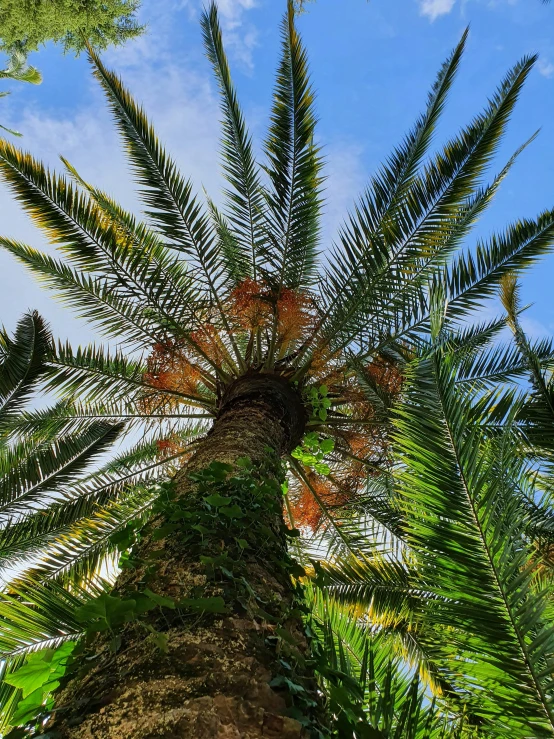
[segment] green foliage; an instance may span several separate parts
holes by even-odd
[[[107,594],[103,594],[95,601],[79,608],[76,612],[76,616],[79,621],[85,623],[90,622],[89,631],[102,631],[113,628],[123,623],[131,618],[137,603],[133,599],[124,600],[113,597]]]
[[[330,474],[330,467],[324,461],[326,455],[333,451],[335,442],[330,438],[320,439],[316,432],[309,432],[304,437],[302,441],[302,445],[296,448],[291,452],[291,456],[299,461],[306,467],[315,470],[318,474],[326,476]]]
[[[22,81],[34,84],[40,84],[42,80],[40,72],[34,67],[27,65],[24,57],[21,53],[13,52],[8,67],[4,70],[0,70],[0,79]],[[22,136],[18,132],[0,125],[0,129],[17,136]],[[10,92],[0,92],[0,97],[5,97]]]
[[[392,641],[386,632],[373,632],[368,623],[355,619],[351,611],[320,592],[309,589],[308,596],[312,601],[313,611],[308,623],[313,636],[312,648],[316,661],[316,669],[326,689],[328,697],[328,708],[332,718],[330,735],[337,738],[352,737],[359,739],[437,739],[445,737],[474,737],[470,719],[451,715],[434,699],[430,701],[426,698],[423,684],[416,671],[394,651]]]
[[[158,448],[142,444],[143,458],[137,461],[137,450],[114,459],[105,468],[94,471],[90,469],[98,458],[110,449],[122,430],[120,419],[104,414],[94,414],[75,425],[71,407],[63,404],[30,414],[25,408],[51,372],[52,342],[47,328],[37,313],[31,313],[21,320],[12,339],[4,330],[0,335],[0,518],[5,524],[0,534],[0,569],[10,569],[19,564],[33,570],[36,576],[48,578],[63,576],[78,578],[94,571],[99,561],[109,555],[111,535],[130,520],[140,519],[152,504],[156,493],[137,485],[157,473],[164,463],[156,459]]]
[[[0,29],[1,49],[9,53],[28,54],[50,40],[62,44],[65,52],[71,50],[78,54],[84,49],[87,41],[94,47],[103,49],[112,44],[119,45],[143,32],[144,28],[137,23],[135,13],[139,6],[138,0],[57,0],[51,2],[43,2],[39,0],[25,0],[21,2],[14,0],[4,0],[0,9]]]
[[[27,723],[29,719],[22,711],[34,710],[35,714],[47,711],[52,702],[47,693],[55,688],[55,684],[63,675],[70,662],[62,657],[68,652],[72,652],[75,641],[83,634],[83,628],[76,618],[76,610],[85,603],[104,592],[104,585],[89,581],[86,590],[78,585],[73,585],[71,593],[54,581],[44,585],[40,581],[29,578],[24,582],[11,582],[9,594],[3,593],[0,599],[0,615],[3,627],[0,634],[0,652],[3,663],[0,693],[2,710],[0,727],[3,733],[19,722]],[[36,672],[44,677],[44,684],[25,698],[21,695],[20,688],[12,684],[12,675],[19,675],[19,669],[24,667],[27,657],[33,665],[31,672]],[[14,713],[24,700],[26,705],[20,706],[23,715],[15,720]],[[67,641],[68,647],[61,648]],[[22,676],[29,672],[24,669]]]
[[[124,629],[137,629],[162,653],[171,652],[170,625],[206,624],[234,612],[275,628],[266,641],[275,648],[274,689],[286,691],[292,714],[319,738],[326,735],[314,717],[315,694],[305,676],[317,672],[333,734],[338,738],[545,737],[553,734],[552,675],[554,660],[552,593],[553,347],[550,341],[530,342],[521,329],[513,272],[521,273],[553,248],[554,210],[517,222],[467,250],[467,237],[529,141],[525,142],[486,185],[484,180],[535,58],[524,58],[508,72],[484,109],[435,152],[431,145],[466,45],[467,31],[441,67],[421,115],[352,208],[333,249],[319,253],[322,163],[315,136],[316,114],[306,58],[290,1],[282,28],[282,44],[269,131],[260,165],[232,82],[215,3],[202,16],[203,41],[221,93],[223,169],[227,184],[222,208],[201,200],[159,141],[143,110],[92,50],[91,59],[127,151],[145,209],[144,224],[64,162],[68,174],[60,177],[6,142],[0,143],[0,170],[20,203],[60,250],[59,259],[4,237],[0,244],[122,349],[53,347],[34,318],[20,325],[13,340],[3,333],[0,342],[0,433],[5,442],[0,459],[0,510],[7,524],[0,532],[2,563],[34,563],[0,600],[0,655],[6,662],[0,694],[6,728],[19,701],[13,681],[31,650],[58,647],[63,640],[108,638],[112,652],[120,650]],[[269,450],[263,460],[238,459],[233,465],[215,462],[190,474],[191,495],[179,496],[169,480],[182,456],[221,419],[238,380],[262,373],[274,375],[303,401],[307,425],[300,445],[282,460]],[[180,601],[158,591],[158,554],[144,542],[168,540],[185,548],[207,580]],[[251,561],[294,580],[294,608],[261,596],[248,580]],[[144,434],[144,441],[98,470],[81,475],[82,466],[108,447],[122,426]],[[110,591],[94,579],[102,563],[117,556],[121,570],[141,568],[140,584]],[[480,325],[467,320],[501,284],[507,316]],[[39,382],[60,398],[55,407],[30,411],[24,407]],[[294,525],[295,495],[313,503],[319,524]],[[303,617],[313,654],[302,655],[286,620]],[[513,343],[498,342],[506,323],[513,329]],[[293,527],[281,524],[284,501]]]
[[[322,386],[309,388],[307,400],[311,406],[311,417],[324,422],[327,420],[328,411],[332,404],[330,399],[328,397],[328,389],[326,385],[320,385]]]
[[[398,475],[407,512],[407,538],[427,587],[444,601],[435,605],[433,619],[455,621],[465,634],[458,640],[457,657],[467,686],[478,684],[490,691],[490,701],[474,705],[475,712],[500,727],[509,727],[514,736],[549,735],[554,719],[544,666],[554,652],[554,644],[545,606],[552,586],[539,583],[533,568],[532,549],[526,539],[521,500],[517,493],[518,481],[526,471],[511,430],[510,405],[505,429],[500,436],[490,438],[481,425],[487,414],[478,401],[456,393],[455,378],[456,365],[452,358],[439,350],[414,363],[405,404],[398,412],[397,439],[404,468]],[[479,660],[470,663],[468,654],[479,654]],[[435,449],[433,465],[424,461]]]
[[[46,700],[47,696],[57,688],[66,671],[70,657],[77,643],[71,641],[67,641],[55,649],[45,649],[29,654],[24,665],[4,678],[5,682],[21,690],[21,697],[12,718],[13,725],[23,725],[36,721],[37,716],[50,710],[53,704],[53,699]]]
[[[266,238],[261,254],[271,268],[263,273],[266,280],[277,289],[307,287],[314,284],[320,225],[321,195],[320,191],[322,162],[318,147],[314,142],[316,119],[314,107],[314,94],[309,78],[307,55],[295,26],[292,0],[288,0],[288,12],[282,23],[282,53],[274,91],[270,125],[265,145],[268,164],[265,169],[272,186],[266,194]]]

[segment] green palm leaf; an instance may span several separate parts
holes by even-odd
[[[340,336],[344,347],[361,334],[369,346],[382,336],[408,334],[428,316],[429,308],[420,286],[454,252],[491,199],[519,151],[488,190],[478,190],[478,183],[498,146],[522,86],[534,62],[534,57],[523,60],[510,71],[486,110],[440,152],[410,184],[409,192],[394,209],[381,212],[375,203],[362,201],[357,211],[357,218],[343,233],[344,256],[338,253],[326,276],[323,289],[328,297],[329,334],[334,343]],[[488,281],[495,284],[494,245],[486,251],[490,263],[480,276],[479,289]],[[377,326],[372,334],[367,337],[367,324]],[[453,62],[461,52],[460,46],[453,56]],[[452,61],[449,80],[456,69]],[[457,276],[456,264],[451,273]],[[383,312],[383,298],[387,301]],[[347,329],[346,335],[339,333]]]
[[[447,605],[442,618],[456,616],[457,624],[473,636],[461,652],[476,650],[475,663],[469,668],[466,664],[469,654],[464,658],[464,669],[491,692],[487,703],[481,706],[482,715],[499,723],[508,720],[518,736],[527,736],[530,730],[538,736],[548,736],[554,722],[544,667],[554,650],[554,634],[541,618],[546,594],[534,592],[530,553],[523,543],[524,530],[518,513],[520,501],[513,491],[513,477],[518,475],[518,454],[504,454],[502,475],[497,466],[498,445],[485,446],[478,425],[468,420],[468,407],[455,392],[455,377],[449,357],[440,353],[415,363],[405,404],[398,412],[397,441],[406,470],[400,472],[401,491],[405,499],[408,541],[421,558],[421,572],[435,594],[457,604],[450,615]],[[525,710],[519,709],[523,695]]]
[[[89,50],[96,77],[104,89],[121,135],[127,147],[131,162],[139,183],[142,187],[141,194],[148,208],[147,215],[172,246],[186,254],[196,267],[198,280],[206,286],[214,302],[218,302],[217,288],[224,277],[219,257],[220,253],[207,216],[192,194],[192,185],[181,177],[175,164],[160,145],[152,127],[141,108],[137,106],[118,78],[106,69],[94,51]]]
[[[65,641],[79,638],[83,632],[83,626],[76,617],[76,610],[101,594],[106,588],[100,583],[89,583],[87,591],[75,585],[71,593],[54,583],[50,583],[46,586],[34,581],[13,584],[10,593],[5,593],[0,596],[0,659],[2,659],[0,694],[2,713],[0,720],[0,731],[5,732],[11,728],[11,721],[21,695],[20,690],[5,682],[5,678],[22,666],[25,657],[35,651],[47,648],[55,648]]]
[[[50,343],[51,337],[38,313],[34,312],[23,317],[17,327],[12,340],[5,331],[0,332],[0,430],[3,431],[14,415],[20,411],[37,387],[37,383],[44,371],[44,357]]]
[[[289,1],[287,14],[282,24],[282,55],[278,71],[270,126],[265,148],[269,163],[266,170],[271,182],[271,189],[267,196],[268,222],[266,226],[266,244],[262,253],[272,268],[267,277],[277,290],[283,287],[295,289],[308,287],[313,283],[319,233],[321,162],[318,148],[314,141],[316,119],[313,106],[314,94],[309,81],[306,52],[295,27],[293,3]]]
[[[78,530],[78,522],[90,519],[100,510],[109,508],[110,504],[125,503],[133,495],[143,500],[147,486],[169,470],[180,455],[161,459],[156,439],[152,439],[116,456],[100,469],[81,477],[74,476],[67,484],[61,485],[56,496],[44,501],[38,509],[29,508],[22,511],[17,520],[0,532],[0,568],[8,571],[14,562],[36,554],[40,550],[48,550],[49,544],[58,545],[60,537],[66,536],[68,531]]]
[[[208,414],[214,407],[214,399],[208,395],[194,395],[149,383],[145,377],[146,368],[140,360],[131,359],[119,352],[112,354],[94,345],[74,351],[69,345],[59,344],[57,348],[52,350],[49,359],[49,374],[47,387],[59,392],[65,397],[71,399],[78,393],[83,401],[96,404],[108,402],[113,403],[124,401],[129,413],[137,413],[137,402],[150,392],[167,396],[187,405],[204,408]]]
[[[508,273],[503,279],[501,286],[501,299],[506,310],[508,323],[513,332],[517,351],[525,368],[531,379],[532,389],[527,402],[523,408],[519,418],[528,425],[527,433],[535,447],[552,452],[554,448],[554,385],[552,369],[548,367],[548,361],[552,366],[552,355],[545,348],[550,348],[551,341],[542,342],[538,345],[531,343],[523,331],[519,319],[519,288],[515,275]]]
[[[463,737],[474,736],[471,720],[462,710],[458,713],[445,711],[436,699],[429,700],[417,674],[418,664],[414,672],[395,652],[393,641],[386,632],[375,632],[365,620],[353,618],[350,612],[324,593],[316,591],[309,593],[312,604],[314,618],[312,625],[318,637],[318,645],[323,658],[321,675],[329,693],[337,737],[348,736],[367,736],[385,739]]]
[[[236,283],[245,277],[258,278],[261,245],[264,239],[264,198],[258,169],[254,157],[251,137],[248,133],[231,78],[229,67],[222,41],[222,37],[216,4],[212,3],[202,16],[202,27],[205,48],[220,88],[223,119],[222,155],[224,173],[231,187],[226,193],[228,204],[229,219],[232,229],[232,238],[225,238],[226,248],[222,248],[222,254],[229,252],[226,257],[229,265],[241,265],[239,270],[231,268],[230,272]]]
[[[426,112],[421,116],[400,147],[394,151],[379,173],[372,181],[351,219],[350,225],[345,226],[340,235],[343,248],[336,248],[333,260],[323,277],[322,292],[327,304],[326,315],[329,323],[343,323],[347,316],[356,312],[356,307],[363,299],[363,287],[361,296],[352,286],[364,280],[363,270],[368,268],[371,273],[379,273],[387,260],[387,247],[379,242],[379,223],[387,220],[393,224],[390,214],[398,204],[402,204],[427,151],[450,89],[457,71],[467,36],[466,31],[457,47],[443,65],[429,96]]]
[[[48,495],[52,495],[78,471],[83,470],[90,463],[111,447],[121,430],[121,426],[104,423],[92,423],[86,431],[80,434],[37,444],[22,442],[3,452],[0,462],[0,516],[4,522],[14,520],[25,511],[42,502]]]

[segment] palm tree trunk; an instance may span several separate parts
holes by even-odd
[[[145,592],[155,594],[161,604],[107,633],[96,634],[77,662],[92,665],[90,672],[73,677],[59,696],[52,724],[64,738],[157,739],[166,737],[298,739],[307,735],[301,720],[312,712],[316,688],[305,662],[308,648],[291,573],[295,565],[286,553],[286,537],[282,515],[280,456],[299,442],[306,420],[301,399],[285,381],[275,376],[255,374],[241,378],[226,392],[215,424],[186,467],[175,476],[173,493],[166,496],[141,540],[133,560],[135,566],[122,571],[114,592],[125,601],[144,602]]]

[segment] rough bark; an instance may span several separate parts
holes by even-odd
[[[106,634],[97,635],[80,660],[94,665],[88,674],[74,676],[58,698],[54,726],[65,739],[144,739],[177,738],[260,739],[298,739],[310,735],[298,720],[298,702],[286,688],[284,677],[292,678],[303,683],[306,695],[316,695],[304,661],[309,651],[296,603],[279,496],[279,455],[297,445],[305,426],[305,412],[299,397],[284,380],[270,375],[252,375],[238,380],[223,398],[219,417],[185,469],[179,471],[174,484],[179,505],[205,507],[199,483],[188,476],[203,471],[214,461],[233,465],[246,456],[253,462],[250,473],[273,498],[252,522],[247,533],[255,543],[244,550],[228,536],[225,523],[212,538],[201,534],[183,539],[191,520],[185,520],[178,530],[159,540],[154,532],[167,523],[162,514],[155,516],[138,549],[137,567],[122,572],[115,589],[122,597],[147,585],[149,589],[176,602],[192,597],[223,596],[227,613],[218,614],[157,608],[121,628],[115,653]],[[216,560],[224,555],[231,564],[221,568],[199,561],[199,551]],[[164,652],[159,649],[160,640],[168,642]],[[245,505],[259,498],[246,498]],[[284,642],[277,634],[287,634]]]

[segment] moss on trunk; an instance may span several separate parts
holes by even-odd
[[[52,723],[64,738],[156,739],[168,737],[301,739],[312,733],[305,726],[317,712],[316,685],[310,674],[309,651],[302,623],[301,602],[291,576],[296,566],[287,554],[282,509],[280,456],[298,443],[305,425],[305,412],[300,398],[286,382],[272,375],[252,375],[239,379],[224,396],[217,421],[190,461],[161,496],[152,519],[132,553],[129,565],[117,580],[115,592],[144,612],[121,626],[117,634],[101,633],[91,636],[79,661],[81,673],[73,676],[60,695]]]

